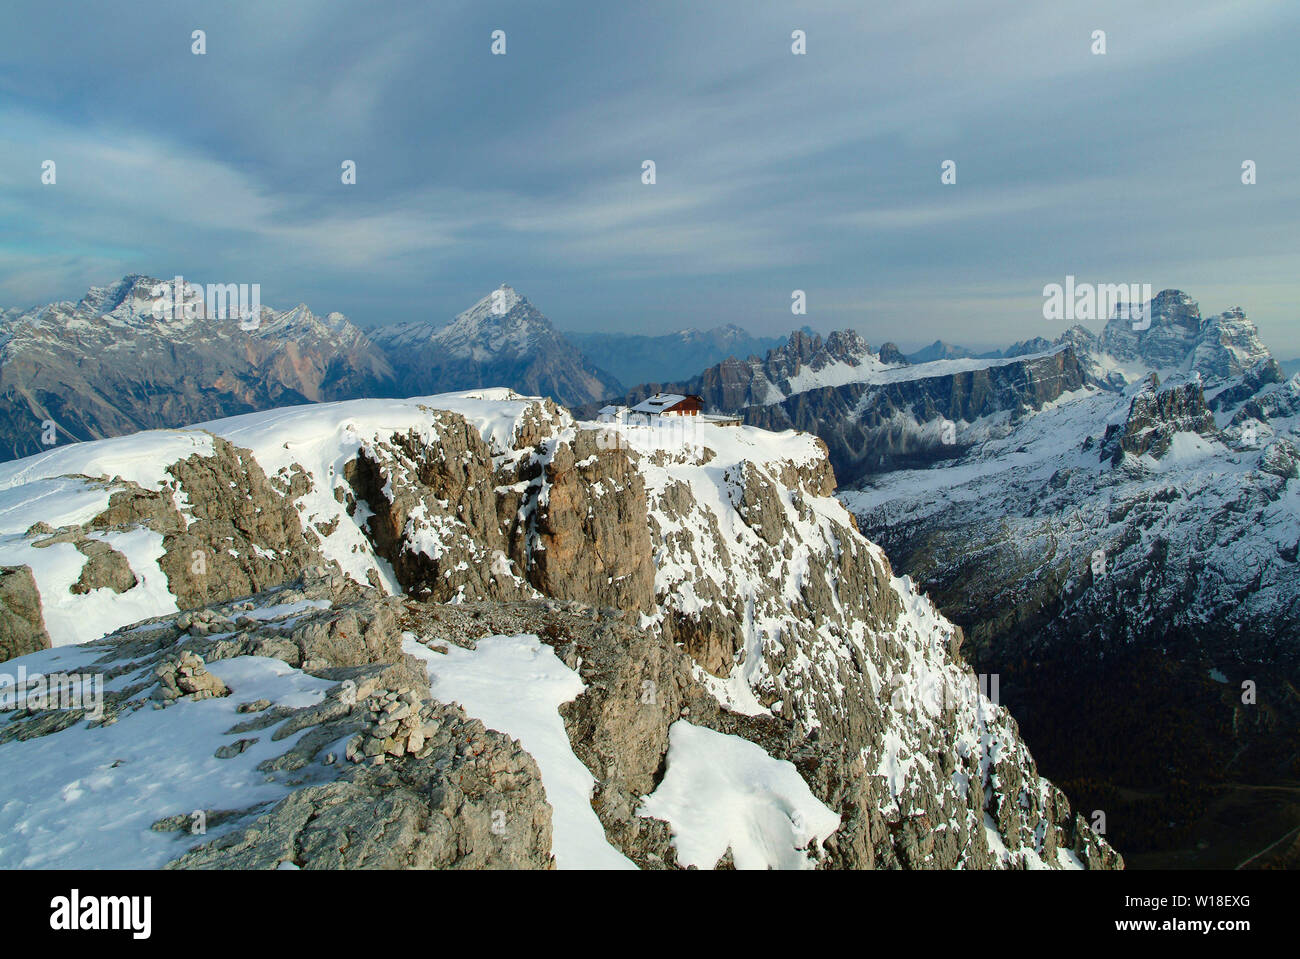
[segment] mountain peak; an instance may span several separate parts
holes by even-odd
[[[478,319],[485,316],[504,316],[513,312],[522,305],[526,310],[530,310],[538,318],[549,323],[543,315],[533,309],[528,301],[508,284],[504,283],[483,297],[470,307],[458,315],[453,323],[465,318]]]

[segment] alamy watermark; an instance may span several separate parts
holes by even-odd
[[[1089,321],[1115,318],[1131,320],[1133,331],[1149,329],[1151,321],[1149,304],[1152,298],[1152,285],[1135,283],[1106,284],[1078,283],[1073,275],[1067,275],[1065,284],[1053,283],[1044,286],[1043,318],[1050,320]]]
[[[153,299],[152,316],[159,320],[206,319],[221,319],[239,318],[239,328],[248,331],[259,329],[261,321],[260,284],[192,284],[177,275],[173,281],[156,284],[150,292]]]
[[[131,933],[133,939],[140,940],[151,938],[152,897],[145,895],[99,896],[82,894],[79,889],[73,888],[67,896],[56,896],[50,900],[50,928],[55,931],[126,931]]]
[[[895,710],[906,711],[909,702],[920,705],[931,714],[973,709],[980,715],[990,712],[989,706],[998,707],[1000,700],[1000,673],[966,674],[961,680],[955,682],[940,672],[928,672],[913,682],[897,676],[886,684],[889,701]]]
[[[104,713],[104,678],[102,673],[29,673],[24,665],[18,665],[16,674],[0,671],[0,709],[9,710],[21,709],[52,710],[85,709],[86,719],[100,720]]]
[[[608,450],[621,449],[647,453],[663,450],[676,450],[701,444],[700,416],[670,416],[638,413],[626,410],[620,410],[608,418],[597,430],[596,444],[599,449]]]

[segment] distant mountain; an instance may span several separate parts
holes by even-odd
[[[618,378],[593,366],[573,343],[555,330],[550,321],[525,298],[505,284],[457,316],[450,324],[419,322],[372,328],[370,338],[385,352],[395,371],[399,393],[403,396],[505,385],[529,395],[549,396],[563,403],[582,404],[598,400],[620,389]]]
[[[1166,290],[1156,295],[1148,306],[1149,320],[1145,327],[1117,315],[1109,320],[1101,334],[1089,348],[1104,371],[1112,375],[1112,383],[1130,383],[1153,371],[1165,375],[1177,372],[1198,372],[1211,383],[1239,375],[1262,361],[1271,361],[1271,355],[1259,339],[1257,331],[1239,306],[1207,319],[1202,318],[1198,304],[1182,291]]]
[[[962,346],[951,344],[941,340],[937,340],[930,345],[913,353],[905,355],[909,363],[918,364],[950,359],[985,358],[996,358],[1004,355],[999,351],[988,351],[981,353],[974,351]]]
[[[0,311],[0,460],[29,455],[67,442],[115,436],[143,429],[171,427],[287,405],[352,398],[421,395],[459,389],[501,386],[570,403],[587,402],[621,390],[617,380],[591,366],[525,298],[504,286],[446,324],[410,323],[364,331],[338,312],[317,316],[304,303],[284,312],[261,306],[256,329],[243,329],[239,319],[208,317],[206,303],[195,303],[190,318],[154,317],[158,279],[132,274],[109,286],[92,288],[81,300]]]
[[[1084,809],[1104,809],[1114,838],[1134,865],[1232,868],[1300,825],[1300,816],[1284,802],[1259,804],[1260,793],[1291,793],[1297,772],[1294,730],[1300,720],[1300,648],[1295,625],[1300,614],[1300,498],[1300,376],[1286,380],[1241,309],[1205,318],[1189,295],[1168,289],[1151,300],[1149,327],[1116,315],[1099,335],[1077,326],[1050,345],[1077,358],[1085,382],[991,430],[958,422],[955,454],[938,463],[866,476],[859,490],[840,494],[866,534],[882,543],[898,569],[912,577],[965,632],[964,654],[979,672],[1000,675],[1002,700],[1011,707],[1045,771],[1069,786]]]
[[[797,429],[817,434],[827,445],[831,462],[841,483],[849,487],[872,473],[950,458],[977,437],[1008,429],[1009,422],[1085,384],[1087,376],[1072,348],[1048,344],[1043,353],[1008,359],[967,357],[912,364],[889,342],[876,353],[856,331],[832,331],[826,338],[798,330],[761,360],[727,360],[693,378],[675,383],[642,385],[629,392],[622,401],[632,404],[659,390],[701,395],[707,411],[740,415],[746,423],[774,430]]]
[[[685,379],[730,357],[741,359],[754,355],[762,355],[785,341],[785,337],[758,337],[732,323],[707,330],[687,329],[663,335],[652,335],[600,332],[567,332],[563,335],[578,347],[591,363],[611,374],[625,384]]]
[[[1300,372],[1300,357],[1288,360],[1279,361],[1279,365],[1284,375],[1289,378]]]
[[[49,449],[49,422],[60,446],[70,440],[94,439],[158,427],[168,427],[272,407],[364,395],[393,395],[393,372],[387,360],[361,330],[336,313],[316,317],[304,304],[280,313],[262,306],[259,328],[245,331],[237,319],[209,319],[202,303],[195,318],[154,318],[154,291],[162,281],[133,274],[109,286],[92,288],[80,301],[54,303],[21,312],[9,310],[0,324],[0,458],[14,458]]]
[[[699,394],[711,410],[736,414],[747,407],[779,402],[790,396],[813,388],[858,380],[893,366],[905,366],[906,360],[891,343],[886,345],[880,354],[875,353],[860,335],[850,330],[832,332],[826,339],[808,330],[798,330],[760,359],[754,355],[747,359],[729,358],[693,377],[672,383],[649,383],[636,387],[625,396],[627,402],[634,403],[659,390]]]

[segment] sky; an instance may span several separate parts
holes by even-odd
[[[760,335],[854,327],[875,345],[890,339],[909,349],[938,338],[981,348],[1060,333],[1069,322],[1043,319],[1043,287],[1054,282],[1143,283],[1190,292],[1207,315],[1241,305],[1279,357],[1300,356],[1300,67],[1300,3],[1258,0],[799,2],[522,3],[136,0],[122,4],[6,0],[0,36],[0,308],[74,298],[129,273],[260,285],[264,304],[342,311],[360,324],[449,318],[504,282],[522,292],[561,329],[654,332],[737,323]],[[807,315],[791,314],[793,290],[806,292]],[[805,31],[806,55],[792,53],[792,31]],[[355,162],[356,184],[342,184],[341,164]],[[1106,54],[1093,54],[1093,31],[1105,30]],[[492,54],[494,30],[505,31],[505,55]],[[204,30],[206,54],[193,54],[193,30]],[[942,163],[955,162],[956,183],[941,183]],[[1257,183],[1242,184],[1244,161],[1255,162]],[[41,183],[44,161],[55,161],[55,184]],[[643,161],[655,162],[655,183],[642,183]]]

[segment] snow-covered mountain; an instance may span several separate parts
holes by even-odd
[[[446,325],[415,323],[363,331],[337,311],[319,317],[303,304],[282,312],[261,305],[258,321],[210,316],[206,300],[200,296],[188,318],[182,310],[165,309],[156,317],[158,279],[133,274],[110,286],[93,288],[80,300],[0,313],[0,459],[47,450],[52,442],[101,438],[299,403],[363,397],[420,395],[447,389],[502,385],[579,404],[619,390],[613,378],[595,371],[528,301],[504,286]]]
[[[771,350],[764,359],[728,360],[683,383],[637,387],[624,398],[631,404],[658,390],[701,395],[708,410],[741,416],[746,423],[777,430],[794,428],[816,434],[826,443],[839,482],[851,486],[872,473],[950,458],[977,438],[1004,432],[1021,416],[1085,385],[1088,376],[1069,346],[1044,343],[1042,352],[1011,357],[960,357],[910,364],[893,343],[885,343],[877,353],[856,332],[835,331],[823,338],[797,330],[784,346]]]
[[[450,324],[415,322],[375,328],[370,337],[385,350],[396,371],[401,395],[418,395],[434,391],[506,385],[526,393],[549,396],[570,404],[585,404],[618,390],[617,379],[593,367],[578,349],[555,330],[550,321],[525,298],[504,284],[455,317]]]
[[[1088,354],[1091,375],[1117,388],[1144,378],[1152,371],[1164,378],[1176,373],[1199,373],[1209,384],[1222,381],[1273,360],[1258,336],[1258,331],[1239,306],[1212,317],[1202,318],[1198,304],[1182,291],[1166,290],[1156,295],[1148,306],[1149,323],[1137,323],[1118,315],[1110,319],[1098,337],[1081,327],[1072,328],[1057,343],[1068,341]]]
[[[391,393],[392,369],[361,332],[338,313],[319,318],[303,305],[281,313],[262,306],[260,329],[242,330],[238,318],[208,318],[206,303],[199,303],[193,317],[166,310],[162,319],[153,316],[158,280],[133,274],[110,286],[92,288],[80,301],[54,303],[6,316],[0,341],[0,455],[7,458],[48,449],[51,438],[61,443],[121,434],[144,428],[171,426],[256,409],[356,395]]]
[[[930,468],[883,473],[840,495],[863,529],[965,629],[974,663],[1002,676],[1002,689],[1049,773],[1071,783],[1088,805],[1110,809],[1111,833],[1144,864],[1235,865],[1296,825],[1278,805],[1263,813],[1253,797],[1295,779],[1295,730],[1300,719],[1300,570],[1300,377],[1285,381],[1241,309],[1202,319],[1196,302],[1178,291],[1164,291],[1151,303],[1151,328],[1134,331],[1130,320],[1112,319],[1099,337],[1077,327],[1054,345],[1077,355],[1089,381]]]
[[[961,635],[856,527],[838,500],[823,445],[810,435],[701,424],[690,434],[578,422],[552,403],[499,389],[404,400],[363,400],[302,406],[64,447],[0,467],[0,644],[17,657],[4,665],[27,686],[0,691],[10,710],[0,720],[2,864],[13,866],[424,867],[1115,867],[1121,860],[1037,771],[1009,713],[981,694],[960,655]],[[82,694],[102,682],[102,702],[54,711],[34,676],[58,671]]]
[[[633,404],[658,391],[701,395],[708,411],[741,416],[746,423],[770,429],[798,429],[814,433],[827,443],[838,479],[850,487],[876,474],[954,459],[975,443],[1007,435],[1019,422],[1045,406],[1093,385],[1116,392],[1154,372],[1160,375],[1199,373],[1209,384],[1248,372],[1275,382],[1281,378],[1255,328],[1239,307],[1203,320],[1197,304],[1181,291],[1165,290],[1151,300],[1146,328],[1135,331],[1133,321],[1116,314],[1099,334],[1077,325],[1054,339],[1034,337],[1001,350],[981,354],[939,341],[907,358],[890,342],[876,352],[853,330],[836,331],[825,337],[799,330],[761,359],[729,359],[683,382],[645,384],[630,391],[621,401]]]

